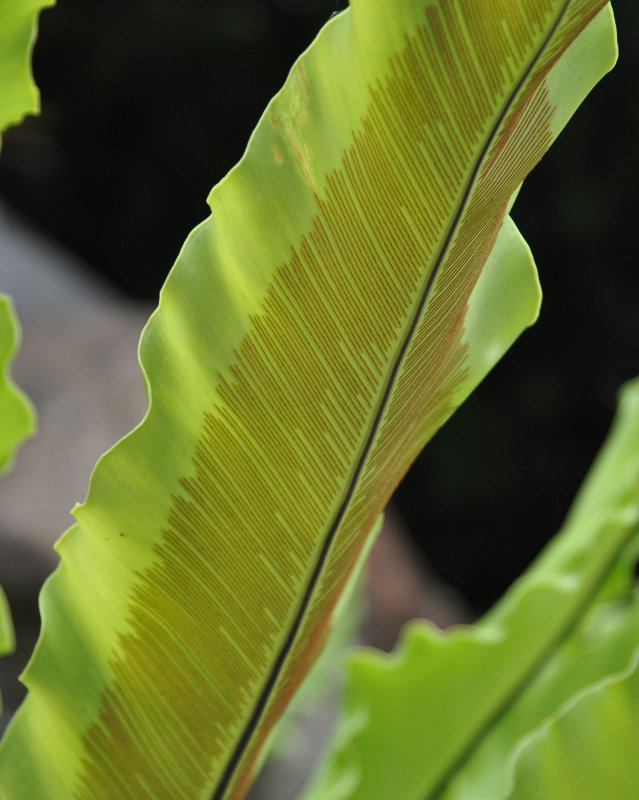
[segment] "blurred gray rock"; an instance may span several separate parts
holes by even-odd
[[[137,341],[150,309],[127,304],[100,282],[90,278],[73,259],[24,226],[4,209],[0,209],[0,290],[12,296],[23,328],[23,341],[12,368],[14,378],[36,406],[38,417],[37,435],[20,449],[14,471],[0,483],[0,537],[17,539],[23,546],[31,546],[53,565],[52,543],[73,522],[68,510],[85,497],[88,478],[97,458],[142,418],[146,403],[142,379],[137,363]]]

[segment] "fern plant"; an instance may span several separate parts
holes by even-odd
[[[85,502],[73,510],[78,523],[57,544],[62,562],[41,593],[43,632],[24,679],[30,693],[13,721],[0,749],[0,795],[7,800],[108,798],[229,800],[244,797],[284,708],[321,652],[379,524],[383,508],[414,457],[537,314],[540,294],[532,257],[508,214],[522,182],[617,55],[611,9],[603,0],[358,0],[326,25],[265,111],[240,162],[208,197],[212,215],[189,235],[140,342],[149,409],[139,426],[98,461]],[[467,797],[522,791],[527,764],[561,796],[576,773],[546,769],[558,753],[571,751],[563,730],[574,714],[599,702],[579,695],[567,713],[562,704],[589,685],[606,682],[603,714],[634,681],[631,633],[617,653],[587,675],[573,676],[590,641],[589,615],[610,619],[600,606],[629,592],[629,547],[634,540],[632,478],[624,479],[622,497],[605,487],[626,466],[624,444],[592,488],[599,527],[577,524],[476,631],[459,631],[443,639],[431,629],[414,629],[390,669],[380,656],[361,656],[353,664],[348,710],[332,755],[307,796],[381,798]],[[7,0],[0,10],[8,22],[21,16],[21,27],[6,25],[9,48],[24,66],[35,9]],[[554,654],[568,677],[547,677],[541,666]],[[511,747],[541,723],[550,731],[524,743],[514,756]],[[441,703],[445,731],[432,735],[433,704]],[[542,751],[554,733],[561,742],[546,757]],[[445,711],[463,702],[467,717]],[[637,789],[628,770],[622,786]],[[609,656],[613,645],[597,640]]]

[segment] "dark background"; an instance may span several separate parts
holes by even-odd
[[[541,318],[427,448],[397,493],[397,507],[433,566],[448,581],[459,587],[477,610],[493,602],[560,525],[569,504],[610,423],[619,384],[639,373],[639,278],[634,257],[639,118],[639,3],[623,0],[615,4],[622,58],[614,73],[600,84],[527,182],[512,214],[535,253],[545,294]],[[154,299],[188,231],[208,214],[205,199],[210,189],[238,159],[267,101],[281,85],[294,59],[311,41],[321,24],[346,3],[328,0],[72,0],[59,0],[57,9],[43,13],[34,69],[42,95],[42,115],[6,133],[0,165],[0,194],[131,297]]]

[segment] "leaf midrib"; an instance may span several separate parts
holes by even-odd
[[[485,159],[505,119],[526,82],[548,46],[572,1],[566,0],[549,31],[506,100],[500,113],[488,134],[483,147],[468,178],[457,209],[454,215],[433,266],[415,306],[411,322],[399,347],[378,404],[376,412],[354,468],[345,494],[328,530],[294,618],[257,701],[212,795],[210,800],[224,800],[224,795],[235,776],[235,772],[260,722],[305,618],[312,596],[320,578],[336,534],[353,497],[367,459],[372,448],[403,361],[410,345],[438,274],[462,219]]]

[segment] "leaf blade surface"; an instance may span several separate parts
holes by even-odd
[[[32,409],[23,393],[18,390],[10,377],[9,368],[19,341],[19,329],[10,298],[0,293],[0,475],[10,468],[15,450],[24,439],[34,431],[34,418]]]
[[[376,2],[358,3],[332,21],[296,66],[257,127],[244,159],[210,195],[212,216],[191,234],[162,292],[160,308],[147,327],[139,349],[151,404],[142,425],[98,462],[86,503],[75,510],[78,523],[58,545],[63,562],[43,594],[44,634],[25,678],[31,693],[7,737],[0,761],[0,785],[11,800],[27,780],[32,798],[240,798],[252,777],[259,751],[286,703],[321,648],[337,601],[391,492],[418,451],[537,312],[537,290],[529,254],[505,217],[512,196],[562,125],[547,77],[558,56],[605,4],[596,0],[497,2],[485,16],[471,3]],[[498,310],[492,301],[509,281],[479,277],[497,243],[514,258],[512,285]]]
[[[42,9],[53,4],[54,0],[4,0],[0,6],[0,18],[2,22],[0,29],[0,61],[2,65],[2,73],[0,77],[0,132],[21,121],[26,114],[39,112],[39,94],[33,79],[31,65],[31,54],[36,35],[38,15]]]

